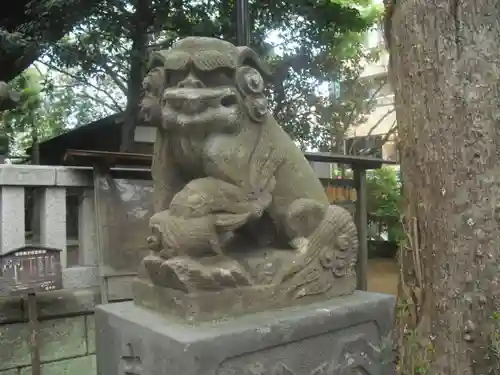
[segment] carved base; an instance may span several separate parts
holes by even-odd
[[[259,313],[213,322],[191,324],[161,315],[128,302],[103,305],[95,309],[98,375],[120,375],[127,374],[238,375],[345,375],[349,374],[384,375],[394,375],[392,363],[392,346],[387,338],[392,327],[395,300],[393,296],[362,292],[357,292],[352,295],[303,306]]]
[[[326,294],[309,295],[302,298],[294,299],[290,298],[278,287],[274,285],[265,285],[230,288],[217,291],[212,291],[185,293],[181,291],[154,285],[147,280],[138,278],[133,281],[132,287],[135,304],[157,312],[190,321],[200,321],[224,319],[230,316],[237,316],[250,313],[306,304],[330,298],[352,294],[356,287],[356,275],[349,275],[338,279],[334,289],[332,289]]]
[[[180,246],[179,255],[167,256],[165,249],[157,251],[157,255],[149,255],[142,260],[133,292],[137,304],[159,312],[181,317],[188,320],[197,320],[218,319],[241,314],[304,304],[350,294],[356,290],[355,270],[358,240],[355,224],[347,211],[337,206],[329,206],[320,222],[309,237],[298,237],[293,240],[295,249],[286,249],[269,246],[259,248],[248,237],[246,242],[236,234],[228,244],[223,252],[210,255],[190,256],[188,251]],[[167,225],[163,232],[169,233],[178,227]],[[186,226],[186,230],[192,227]]]

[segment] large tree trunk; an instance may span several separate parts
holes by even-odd
[[[400,364],[401,374],[458,375],[500,374],[500,165],[500,8],[497,1],[487,0],[466,1],[436,0],[398,0],[388,13],[387,34],[391,54],[390,75],[395,90],[404,182],[404,193],[407,200],[406,221],[410,241],[402,255],[403,277],[399,302]]]
[[[127,84],[127,106],[125,112],[125,118],[121,133],[120,152],[125,152],[129,151],[134,141],[134,134],[140,111],[139,107],[141,96],[141,87],[147,61],[148,29],[147,28],[152,17],[151,10],[151,0],[136,0],[135,7],[135,12],[132,18],[133,22],[132,31],[130,36],[132,41],[130,56],[130,67]]]

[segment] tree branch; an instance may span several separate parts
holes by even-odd
[[[395,119],[393,123],[391,126],[391,127],[384,137],[381,142],[381,145],[384,145],[395,132],[396,134],[397,128],[397,122]]]
[[[117,107],[108,103],[104,100],[100,98],[90,95],[84,91],[82,91],[77,94],[81,96],[82,96],[94,101],[111,110],[114,112],[119,112],[123,111],[123,108],[119,107]]]
[[[364,137],[367,137],[371,136],[374,130],[391,114],[395,112],[395,107],[389,111],[382,116],[369,130],[366,136]],[[348,154],[351,154],[353,150],[356,143],[357,139],[354,139],[349,150],[348,149]],[[395,128],[394,123],[391,127],[391,128],[387,134],[391,134],[393,133],[392,129]]]
[[[384,86],[387,84],[386,80],[383,80],[378,88],[374,92],[370,97],[367,102],[370,103],[372,103],[375,99]],[[347,117],[349,119],[345,122],[349,125],[347,125],[348,127],[351,123],[355,113],[358,112],[358,108],[359,109],[357,105],[355,105],[352,110]]]
[[[126,85],[122,80],[121,82],[119,75],[115,73],[115,71],[104,62],[102,65],[99,65],[117,86],[125,95],[127,95],[128,89]]]
[[[367,136],[368,136],[372,135],[373,131],[390,115],[395,112],[395,107],[393,107],[393,108],[383,115],[370,129],[367,134]]]
[[[283,83],[287,75],[290,68],[296,68],[306,56],[301,54],[302,55],[297,55],[285,57],[281,62],[276,69],[274,73],[274,79],[273,81],[276,94],[276,106],[273,111],[274,118],[278,116],[278,115],[283,109],[285,105],[285,100],[286,96],[285,89]]]
[[[381,140],[380,144],[381,148],[397,130],[396,121],[394,121],[389,130],[385,135],[383,139]],[[372,151],[368,150],[364,153],[361,154],[366,155],[370,155]]]
[[[127,86],[121,79],[120,81],[118,74],[114,71],[112,67],[108,66],[107,58],[98,50],[98,55],[94,62],[97,67],[102,69],[103,73],[107,74],[110,78],[121,91],[126,95],[128,91]],[[78,36],[77,38],[80,44],[84,44]]]
[[[49,63],[39,60],[39,62],[47,67],[60,73],[66,75],[71,78],[84,85],[89,86],[98,91],[102,93],[111,100],[111,102],[117,107],[115,108],[120,108],[120,111],[124,110],[123,109],[121,105],[115,100],[111,94],[110,94],[105,90],[87,81],[86,82],[82,82],[77,76],[73,75],[68,72],[53,65]]]

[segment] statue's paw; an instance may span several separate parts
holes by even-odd
[[[156,285],[185,292],[187,293],[196,291],[205,290],[215,291],[225,289],[251,285],[250,279],[244,270],[236,261],[223,257],[218,257],[219,261],[213,261],[213,257],[202,259],[195,259],[185,256],[179,256],[166,260],[161,260],[159,265],[157,256],[154,261],[145,263],[150,263],[150,270],[149,275],[152,282]]]
[[[164,248],[159,252],[159,256],[165,260],[171,259],[172,258],[178,255],[173,249],[169,248]]]
[[[183,272],[176,272],[175,268],[172,267],[171,263],[167,260],[162,263],[161,268],[161,272],[163,283],[161,286],[167,287],[172,289],[179,290],[185,292],[189,292],[188,286],[183,278]]]
[[[292,248],[298,250],[301,254],[305,254],[307,252],[309,241],[307,238],[303,237],[296,237],[298,238],[293,238],[289,243]]]
[[[160,268],[164,261],[165,260],[155,255],[149,255],[144,258],[141,263],[142,263],[140,267],[144,269],[147,276],[152,282],[153,284],[158,285],[163,285],[163,279]]]
[[[158,231],[158,233],[154,233],[146,238],[146,240],[149,249],[156,253],[160,251],[161,251],[162,243],[161,239],[161,235]]]
[[[288,213],[286,219],[286,226],[290,236],[293,237],[307,237],[318,227],[325,217],[325,206],[319,202],[309,199],[301,198],[293,202],[288,209]]]

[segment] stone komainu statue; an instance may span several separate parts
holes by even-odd
[[[356,285],[354,270],[357,250],[357,233],[350,214],[342,208],[329,205],[324,189],[302,153],[270,114],[264,93],[265,81],[272,75],[265,63],[249,47],[237,47],[225,41],[209,38],[190,37],[177,42],[171,49],[156,52],[152,55],[144,86],[142,108],[143,118],[158,127],[152,166],[155,214],[150,223],[153,233],[148,239],[154,253],[143,260],[134,288],[135,301],[142,305],[181,313],[199,311],[230,314],[283,306],[319,295],[323,298],[352,293]]]

